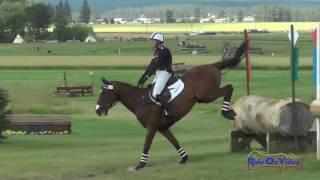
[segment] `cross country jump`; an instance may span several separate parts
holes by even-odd
[[[183,118],[192,108],[197,103],[210,103],[220,97],[224,98],[221,112],[224,117],[233,121],[236,114],[230,107],[230,102],[233,91],[233,86],[230,84],[220,88],[221,80],[221,70],[234,67],[238,65],[244,55],[248,43],[245,40],[236,51],[233,57],[224,59],[216,63],[205,65],[196,66],[186,71],[181,78],[184,85],[184,87],[180,94],[175,97],[169,104],[175,111],[175,116],[173,121],[168,121],[165,117],[165,112],[162,107],[155,104],[146,104],[144,99],[149,97],[151,86],[144,88],[140,88],[123,82],[115,81],[109,81],[103,78],[100,95],[96,107],[96,112],[98,116],[107,115],[109,110],[118,102],[120,102],[135,115],[137,119],[143,127],[147,129],[147,135],[146,135],[143,149],[139,164],[136,168],[136,170],[144,168],[148,160],[148,153],[156,132],[159,131],[176,149],[181,158],[180,164],[184,164],[188,161],[188,156],[177,140],[174,136],[170,129],[173,124]],[[170,92],[170,87],[168,91],[164,90],[164,94]],[[172,85],[169,80],[168,86]]]

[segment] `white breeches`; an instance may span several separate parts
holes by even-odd
[[[152,94],[153,97],[156,98],[156,96],[161,94],[161,93],[165,87],[171,75],[169,72],[165,71],[157,71],[155,77],[153,81],[155,83],[154,88]]]

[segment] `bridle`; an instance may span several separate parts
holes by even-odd
[[[113,91],[114,90],[114,86],[112,85],[105,85],[105,84],[101,87],[104,89],[108,90],[112,90]],[[119,101],[120,100],[117,100],[113,103],[112,103],[110,107],[109,108],[109,109],[115,106]],[[100,92],[101,94],[101,91]]]

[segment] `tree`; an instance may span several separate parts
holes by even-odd
[[[226,12],[223,10],[221,10],[218,15],[219,18],[225,18],[226,16]]]
[[[70,27],[66,27],[63,29],[55,29],[55,32],[59,33],[58,36],[59,34],[58,40],[62,42],[73,39],[83,41],[87,38],[89,34],[95,35],[92,27],[88,26],[75,25],[75,26]]]
[[[65,8],[65,7],[62,1],[60,1],[58,5],[55,8],[55,24],[56,28],[62,28],[66,26],[67,26],[68,22],[67,18],[67,14]]]
[[[290,9],[288,8],[284,8],[283,11],[283,17],[282,21],[287,22],[293,21],[292,20],[292,14],[291,16],[292,13]]]
[[[1,4],[0,9],[0,32],[6,31],[7,32],[11,34],[15,35],[19,33],[23,34],[26,25],[26,21],[25,4],[22,2],[10,2],[6,1]]]
[[[87,24],[90,22],[91,14],[91,10],[89,5],[87,1],[88,0],[84,0],[84,1],[81,8],[80,17],[80,21]]]
[[[44,4],[40,3],[38,4],[34,4],[27,8],[26,11],[28,18],[29,26],[29,30],[33,32],[37,40],[38,39],[39,39],[41,35],[41,34],[46,33],[48,28],[51,23],[52,18],[52,14],[49,6],[48,6]]]
[[[7,91],[0,89],[0,141],[6,138],[3,134],[3,132],[7,129],[8,123],[8,121],[7,116],[12,112],[6,108],[9,102],[9,97]]]
[[[7,1],[8,3],[8,1],[12,3],[19,2],[25,3],[27,1],[25,0],[0,0],[0,4],[3,2]]]
[[[244,15],[242,10],[239,10],[237,16],[237,20],[238,22],[242,22],[244,18]]]
[[[195,22],[200,22],[200,18],[201,14],[200,8],[195,8],[194,11],[193,15],[195,19]]]
[[[165,22],[168,23],[174,23],[175,21],[175,19],[173,17],[173,11],[171,10],[166,10],[166,14],[165,17],[166,15]]]
[[[55,10],[56,14],[55,23],[55,32],[59,41],[61,41],[65,38],[63,38],[66,27],[68,23],[67,16],[67,14],[65,10],[65,6],[63,4],[61,0],[58,5],[57,5]]]
[[[66,18],[68,22],[71,22],[72,20],[72,11],[69,3],[68,0],[66,0],[64,3],[64,9]]]

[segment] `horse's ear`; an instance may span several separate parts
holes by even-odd
[[[101,80],[103,84],[108,85],[111,83],[109,81],[104,78],[106,77],[102,77]]]

